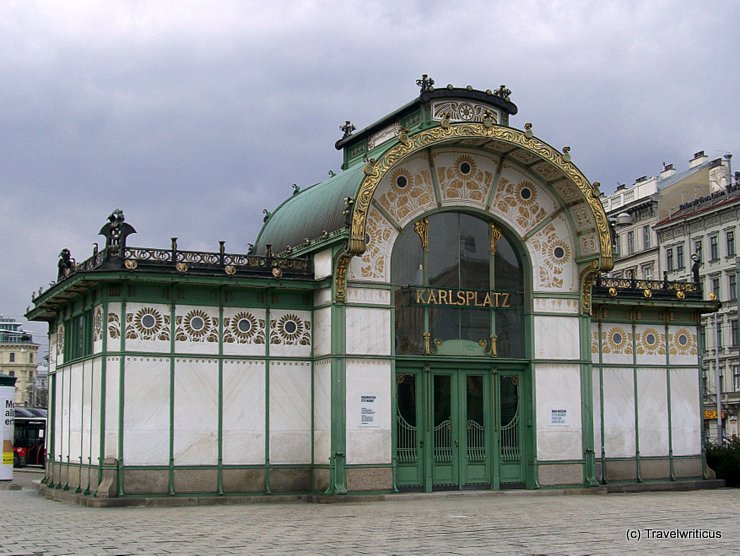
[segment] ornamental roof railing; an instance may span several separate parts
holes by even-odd
[[[703,295],[700,283],[694,282],[669,281],[665,272],[663,280],[655,280],[639,279],[632,277],[619,278],[611,277],[606,274],[598,274],[593,289],[593,295],[614,298],[620,297],[634,300],[638,298],[655,299],[702,300]]]

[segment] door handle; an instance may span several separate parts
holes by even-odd
[[[454,442],[454,446],[457,448],[459,445],[458,440],[455,440]]]

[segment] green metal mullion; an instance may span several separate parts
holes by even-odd
[[[265,291],[266,308],[265,306],[265,332],[266,336],[265,347],[265,414],[265,451],[264,455],[265,467],[265,493],[271,494],[270,469],[270,370],[270,345],[272,329],[271,322],[271,291],[268,287]]]
[[[527,409],[527,428],[528,432],[525,436],[525,446],[528,450],[526,457],[528,471],[524,472],[528,488],[539,489],[537,453],[537,436],[536,413],[534,409],[536,405],[536,368],[534,357],[533,341],[525,342],[525,356],[528,360],[518,367],[529,376],[528,387],[525,391],[529,393],[525,398],[525,402],[529,401],[529,406],[525,405]],[[534,317],[530,305],[523,318],[525,338],[534,338]],[[501,368],[502,364],[500,359],[497,363]],[[497,389],[497,400],[499,400],[498,394],[499,390]]]
[[[584,466],[584,483],[590,487],[598,486],[595,476],[595,456],[593,422],[593,385],[592,360],[589,364],[581,363],[580,367],[581,371],[582,423],[582,435]],[[586,356],[591,354],[591,315],[580,315],[580,359],[585,360]]]
[[[633,363],[632,367],[633,373],[634,410],[635,444],[636,472],[636,482],[642,482],[641,475],[640,461],[639,424],[638,390],[638,384],[637,369],[636,365],[637,361],[637,345],[636,322],[633,314],[632,328],[633,354]]]
[[[432,460],[434,446],[432,416],[431,416],[433,400],[432,375],[430,365],[425,365],[421,374],[422,382],[422,394],[421,399],[425,401],[422,405],[423,414],[422,416],[423,432],[425,444],[424,457],[424,492],[432,492],[433,474]],[[419,428],[417,421],[417,429]]]
[[[224,286],[219,288],[219,310],[218,353],[218,412],[217,416],[218,420],[217,443],[217,491],[219,496],[224,496],[223,483],[223,386],[223,340],[224,336],[223,331],[224,309]]]
[[[602,335],[603,323],[601,319],[598,320],[598,339],[599,361],[599,388],[600,410],[600,426],[601,436],[600,443],[602,470],[601,468],[602,484],[608,484],[607,477],[607,466],[605,448],[605,424],[604,401],[604,383],[603,350],[603,342]]]
[[[125,347],[126,325],[126,310],[127,304],[126,287],[126,283],[121,284],[121,292],[122,298],[120,312],[120,334],[119,349],[120,353],[119,358],[119,375],[118,424],[119,428],[118,435],[118,460],[117,471],[118,495],[123,497],[124,493],[123,462],[124,438],[124,411],[125,389]]]
[[[176,354],[175,340],[176,330],[176,310],[177,302],[176,298],[177,286],[175,283],[170,286],[170,338],[169,393],[169,420],[168,443],[168,463],[169,467],[168,478],[168,483],[169,495],[172,496],[176,495],[174,477],[175,473],[174,450],[174,436],[175,432],[174,428],[175,412],[175,388]]]
[[[107,343],[108,337],[107,316],[109,308],[107,293],[104,293],[102,304],[102,323],[103,329],[102,333],[101,360],[101,380],[100,389],[101,393],[99,423],[100,423],[99,442],[98,473],[97,484],[99,485],[102,480],[103,467],[102,469],[105,453],[106,406],[107,366]],[[98,491],[96,486],[95,492]]]
[[[331,343],[332,347],[331,368],[331,442],[332,450],[330,470],[330,484],[327,492],[331,494],[347,494],[346,475],[346,309],[344,304],[336,303],[331,310]]]
[[[666,392],[667,414],[667,419],[669,452],[668,456],[669,460],[669,474],[671,482],[676,480],[674,468],[673,451],[672,419],[671,396],[671,374],[669,349],[667,348],[669,339],[669,331],[668,316],[666,316],[665,327],[665,331],[666,357]]]

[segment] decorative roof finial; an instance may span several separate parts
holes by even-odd
[[[347,120],[344,125],[340,126],[339,130],[343,131],[343,135],[342,139],[344,139],[352,135],[352,132],[356,130],[356,127],[350,122],[352,121]]]
[[[510,99],[511,90],[506,87],[505,85],[501,85],[498,90],[494,91],[494,95],[506,101],[509,101]]]
[[[423,74],[421,78],[416,80],[416,84],[420,87],[420,93],[430,92],[434,90],[434,80],[427,75],[428,74]]]

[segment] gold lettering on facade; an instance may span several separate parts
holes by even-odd
[[[415,303],[425,305],[446,305],[485,308],[511,308],[511,294],[507,292],[499,292],[468,290],[417,288],[415,291]]]

